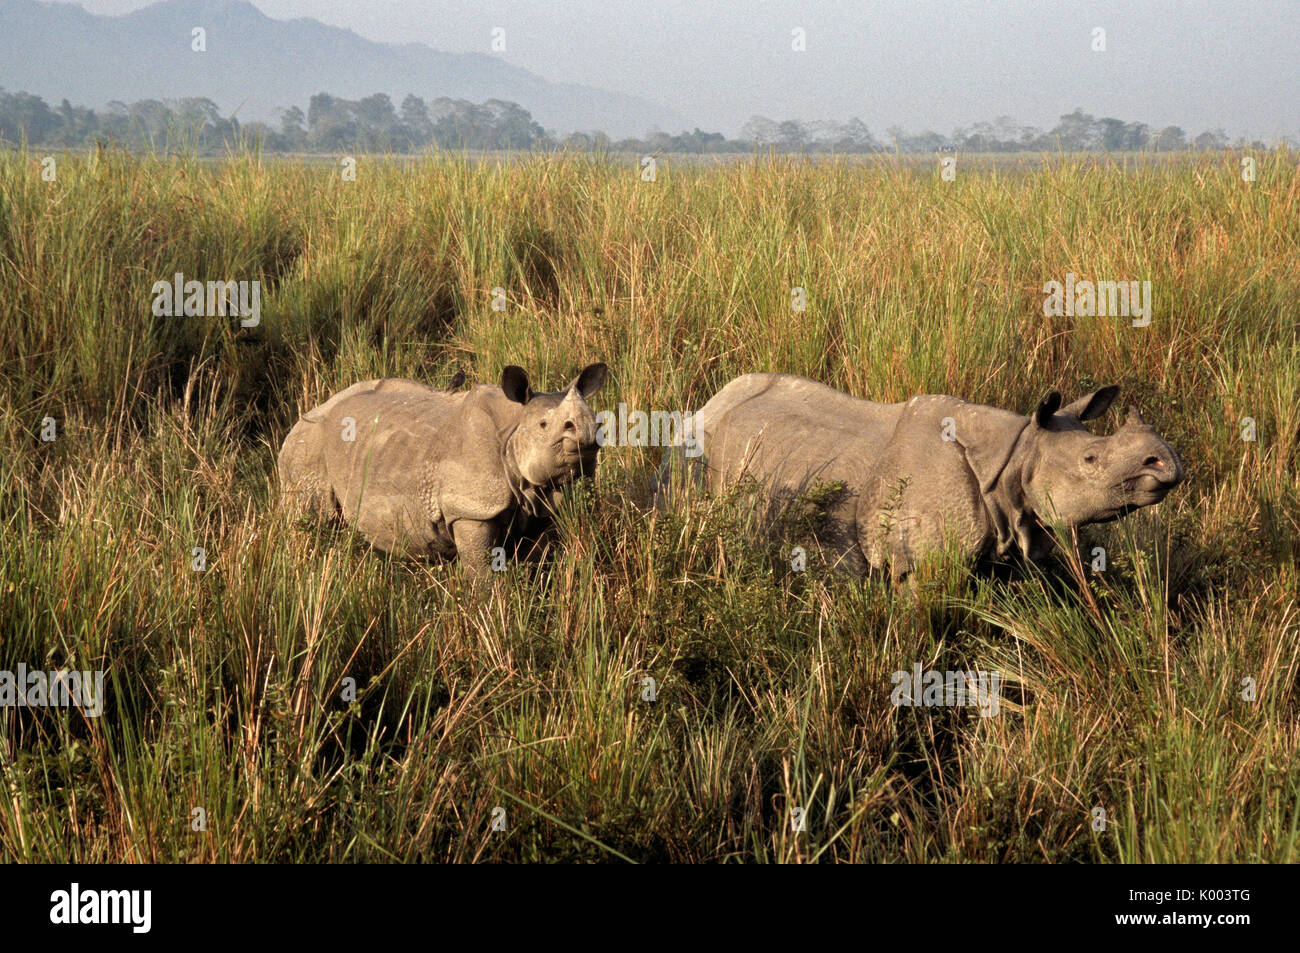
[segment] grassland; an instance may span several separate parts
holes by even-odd
[[[1261,155],[1257,181],[1243,183],[1238,155],[1113,163],[1063,156],[1028,168],[960,167],[955,183],[941,181],[937,164],[805,162],[765,157],[718,167],[661,162],[656,182],[641,182],[632,163],[576,156],[500,161],[361,159],[355,183],[323,164],[97,154],[58,156],[56,182],[43,181],[38,153],[0,156],[0,667],[105,669],[109,692],[101,718],[61,709],[0,709],[0,859],[7,861],[1186,861],[1281,862],[1297,860],[1300,721],[1300,480],[1300,178],[1294,153]],[[1113,381],[1181,453],[1191,478],[1162,505],[1086,535],[1111,553],[1107,570],[1070,582],[973,578],[941,566],[915,593],[788,569],[790,539],[756,534],[745,491],[652,514],[647,489],[657,450],[608,447],[595,480],[568,495],[560,515],[562,550],[475,593],[456,567],[387,560],[339,529],[286,517],[277,505],[274,454],[299,411],[357,380],[392,374],[442,384],[459,368],[486,382],[515,362],[552,388],[595,359],[615,372],[595,407],[696,408],[735,374],[788,370],[879,401],[940,392],[1026,412],[1051,388],[1068,398]],[[1116,318],[1044,317],[1042,283],[1066,276],[1153,281],[1156,308],[1149,328]],[[966,708],[893,708],[890,673],[913,667],[1000,671],[1005,699],[997,718]],[[174,276],[262,281],[262,321],[152,316],[150,287]],[[790,310],[794,285],[807,288],[807,311]],[[191,571],[194,546],[206,548],[207,571]],[[57,421],[57,439],[39,439],[45,417]]]

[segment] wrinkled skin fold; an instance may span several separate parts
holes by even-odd
[[[1074,527],[1117,519],[1138,508],[1160,502],[1185,476],[1179,455],[1130,406],[1125,422],[1110,436],[1095,435],[1083,425],[1107,412],[1119,389],[1106,386],[1064,407],[1054,391],[1028,416],[941,395],[922,395],[894,405],[857,399],[809,379],[785,374],[748,374],[727,383],[695,416],[696,436],[703,451],[693,475],[714,492],[748,475],[756,479],[773,505],[790,501],[821,483],[843,482],[846,490],[827,506],[822,541],[833,565],[856,574],[887,568],[896,579],[908,574],[925,554],[953,544],[969,559],[1000,560],[1017,553],[1037,562],[1049,553],[1053,539],[1043,524],[1055,521]],[[666,454],[658,481],[661,502],[676,476],[689,466],[676,449]]]

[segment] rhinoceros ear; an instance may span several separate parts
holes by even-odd
[[[607,364],[601,363],[593,363],[585,368],[569,385],[569,389],[576,388],[578,392],[584,399],[600,391],[604,385],[608,370]]]
[[[991,491],[1009,462],[1018,441],[1026,426],[1025,418],[1016,414],[992,407],[969,405],[955,415],[954,437],[964,451],[967,462],[976,478],[983,494]]]
[[[1034,412],[1033,419],[1039,427],[1047,427],[1051,419],[1061,404],[1062,398],[1059,392],[1053,390],[1043,399]]]
[[[1116,384],[1098,389],[1091,394],[1082,397],[1068,405],[1059,412],[1063,415],[1071,416],[1080,421],[1089,421],[1097,418],[1104,414],[1119,393],[1119,388]]]
[[[510,365],[503,369],[501,384],[502,389],[509,400],[525,405],[532,397],[527,374],[521,367]]]

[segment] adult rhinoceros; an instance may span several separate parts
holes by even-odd
[[[545,528],[561,489],[579,476],[594,473],[597,451],[595,417],[585,400],[605,383],[606,364],[591,364],[562,392],[537,394],[531,390],[526,372],[514,365],[504,368],[500,386],[478,385],[460,393],[434,389],[414,381],[398,379],[370,380],[351,386],[302,416],[287,436],[278,457],[282,486],[289,505],[343,518],[379,550],[414,556],[458,556],[475,572],[488,572],[491,549]]]
[[[1028,417],[942,395],[922,395],[894,405],[858,399],[809,379],[786,374],[747,374],[728,383],[693,418],[706,487],[715,490],[749,474],[758,480],[772,501],[791,500],[818,483],[844,482],[845,491],[828,504],[823,539],[836,565],[857,573],[888,567],[896,579],[912,570],[921,556],[952,541],[971,558],[1002,558],[1017,552],[1038,561],[1051,550],[1052,538],[1043,521],[1057,520],[1075,526],[1114,520],[1140,507],[1158,503],[1185,476],[1179,456],[1130,406],[1125,423],[1111,436],[1094,436],[1083,424],[1104,414],[1118,393],[1118,386],[1104,387],[1062,408],[1060,395],[1052,391]],[[681,451],[670,451],[659,477],[662,489],[681,459]]]

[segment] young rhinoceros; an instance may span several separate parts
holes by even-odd
[[[282,485],[291,505],[342,518],[379,550],[413,556],[459,556],[474,573],[487,573],[491,549],[545,529],[561,489],[576,478],[594,473],[598,448],[595,417],[585,399],[602,388],[608,368],[599,362],[589,366],[561,393],[534,394],[522,368],[505,367],[500,386],[478,385],[460,393],[434,389],[413,381],[397,379],[371,380],[351,386],[303,416],[286,437],[278,459]]]
[[[811,380],[787,374],[749,374],[731,381],[694,416],[695,436],[703,453],[705,486],[715,490],[746,473],[758,479],[774,502],[791,499],[820,482],[844,481],[846,491],[828,505],[823,540],[837,565],[857,573],[888,567],[896,579],[912,570],[922,555],[953,541],[972,559],[1004,558],[1016,551],[1040,561],[1054,545],[1043,521],[1057,520],[1072,526],[1115,520],[1140,507],[1158,503],[1184,476],[1180,458],[1131,406],[1125,423],[1112,436],[1095,436],[1082,425],[1106,412],[1119,387],[1103,388],[1061,409],[1061,395],[1052,392],[1029,417],[947,396],[923,395],[896,405],[856,399]]]

